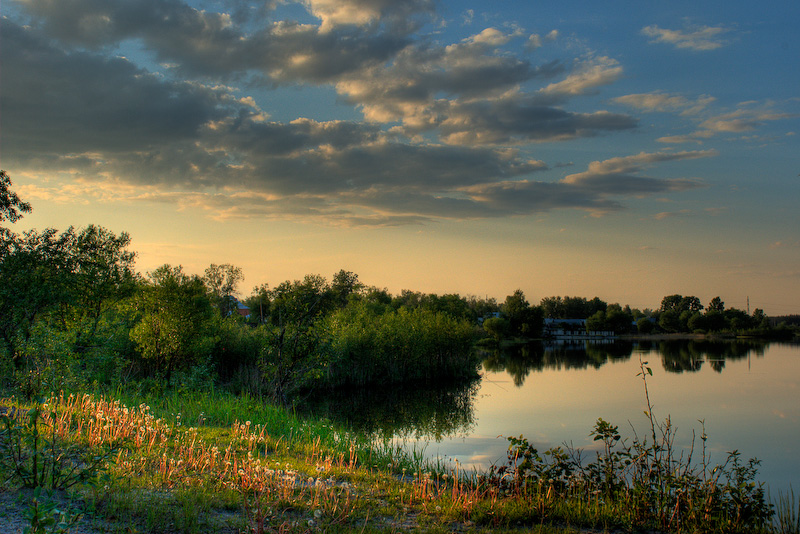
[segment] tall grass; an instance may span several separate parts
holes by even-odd
[[[624,445],[615,426],[600,419],[592,432],[603,447],[594,460],[585,462],[580,451],[557,448],[541,454],[523,437],[510,439],[508,462],[485,473],[464,472],[459,465],[426,460],[422,451],[406,450],[388,442],[376,445],[323,421],[308,421],[255,399],[216,393],[205,396],[172,394],[146,401],[129,396],[56,395],[39,408],[40,425],[58,438],[91,450],[116,450],[102,473],[79,491],[93,513],[119,520],[124,528],[148,532],[206,532],[219,530],[257,532],[354,531],[395,531],[404,528],[437,531],[468,528],[500,530],[547,525],[568,525],[607,529],[642,530],[665,532],[798,532],[800,512],[793,494],[780,497],[775,515],[755,480],[755,465],[732,454],[724,464],[711,467],[701,450],[699,463],[673,449],[671,425],[654,423],[647,438]],[[0,399],[2,406],[19,405],[11,399]]]

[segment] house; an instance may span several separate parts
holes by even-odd
[[[249,318],[250,314],[250,308],[241,302],[237,301],[237,308],[236,313],[241,316],[245,318]]]
[[[581,340],[607,338],[616,336],[613,331],[587,331],[585,319],[565,319],[545,318],[543,328],[543,337],[550,339],[558,339]]]

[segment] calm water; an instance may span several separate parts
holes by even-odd
[[[689,447],[694,430],[699,448],[703,420],[713,462],[723,462],[728,451],[738,449],[744,459],[757,456],[761,461],[758,477],[774,491],[800,486],[800,345],[723,342],[672,342],[666,343],[619,343],[604,345],[550,346],[536,345],[485,353],[481,379],[471,384],[414,391],[348,392],[317,405],[314,409],[370,432],[378,439],[391,439],[464,467],[481,469],[504,460],[508,442],[503,437],[524,435],[541,451],[566,442],[589,451],[595,446],[588,434],[599,417],[619,426],[622,436],[632,436],[631,424],[643,436],[648,430],[645,395],[639,367],[640,356],[653,371],[647,383],[655,417],[662,421],[669,415],[678,432],[676,443]]]

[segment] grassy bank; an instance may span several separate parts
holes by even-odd
[[[602,425],[594,429],[609,447],[596,461],[578,465],[566,451],[551,451],[541,456],[522,437],[511,440],[508,463],[480,477],[458,471],[458,466],[433,466],[421,458],[386,446],[377,446],[324,421],[304,420],[264,402],[225,394],[169,394],[156,398],[138,398],[119,392],[115,398],[87,395],[57,395],[40,404],[18,404],[14,398],[3,399],[3,493],[9,498],[26,486],[53,489],[53,496],[22,489],[23,498],[5,517],[23,517],[26,524],[64,517],[64,528],[80,512],[82,532],[394,532],[527,531],[562,533],[586,527],[602,531],[798,532],[797,501],[788,497],[780,508],[783,523],[771,523],[772,511],[760,521],[758,489],[740,463],[724,472],[742,475],[730,481],[717,475],[712,480],[681,479],[670,475],[684,464],[670,464],[666,449],[658,459],[639,457],[628,463],[624,452],[613,449],[615,428]],[[633,491],[631,465],[660,466],[659,471],[647,471],[648,485],[662,496],[662,514],[654,517],[646,500],[653,496]],[[702,511],[689,522],[687,509]],[[673,510],[667,495],[679,495]],[[48,502],[60,504],[48,511]]]

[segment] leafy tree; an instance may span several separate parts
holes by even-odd
[[[700,314],[699,312],[694,312],[688,320],[687,323],[687,327],[688,331],[692,332],[699,331],[708,331],[710,323],[707,315]]]
[[[724,313],[715,309],[711,308],[707,310],[705,317],[705,326],[708,331],[717,331],[724,330],[728,325]]]
[[[543,298],[540,304],[545,317],[559,319],[585,319],[590,317],[600,311],[606,312],[608,304],[596,297],[590,300],[582,297],[555,296]]]
[[[650,318],[645,316],[646,317],[640,317],[637,321],[637,329],[640,334],[649,334],[655,329],[655,324]]]
[[[661,303],[660,312],[675,311],[681,311],[681,303],[683,296],[678,294],[666,296],[662,299]]]
[[[561,296],[554,296],[552,297],[546,297],[541,300],[540,305],[543,311],[544,316],[548,318],[558,318],[562,319],[567,318],[564,305]]]
[[[165,372],[166,382],[170,383],[172,371],[184,364],[196,363],[203,354],[209,351],[207,334],[211,325],[210,320],[214,312],[203,281],[199,276],[185,274],[181,266],[164,265],[149,274],[149,281],[133,301],[140,318],[130,332],[131,339],[136,342],[138,349],[144,358],[151,360],[157,369]]]
[[[18,236],[9,232],[2,237],[3,244],[0,253],[0,339],[19,366],[24,363],[20,358],[36,321],[43,316],[56,311],[61,306],[70,305],[69,276],[71,272],[69,253],[75,239],[75,231],[71,228],[60,234],[54,229],[48,229],[42,232],[32,230]]]
[[[244,279],[243,273],[241,268],[228,264],[211,264],[205,271],[203,280],[206,285],[213,306],[217,308],[222,317],[227,317],[237,312],[237,301],[236,297],[238,284]]]
[[[510,326],[511,333],[517,335],[522,335],[528,337],[534,337],[541,334],[543,322],[543,317],[541,308],[537,307],[531,307],[526,299],[522,290],[518,289],[513,294],[506,297],[503,307],[503,312],[508,319]]]
[[[672,309],[668,309],[660,314],[658,322],[660,328],[667,332],[680,332],[682,328],[680,317],[680,313],[676,310]]]
[[[692,296],[685,296],[678,294],[666,296],[662,299],[660,311],[671,311],[683,312],[686,311],[695,312],[703,310],[703,307],[698,297]]]
[[[618,304],[613,304],[608,306],[607,311],[598,311],[587,319],[586,328],[589,331],[611,331],[617,334],[629,333],[631,331],[633,319],[630,312],[622,309]]]
[[[27,202],[23,202],[15,192],[11,191],[10,187],[13,185],[9,176],[5,171],[0,170],[0,222],[7,220],[13,224],[22,217],[21,213],[28,213],[32,211],[31,205]]]
[[[703,310],[703,306],[699,298],[695,296],[685,296],[681,301],[680,306],[682,310],[686,311],[695,312],[699,312]]]
[[[491,317],[484,320],[483,325],[484,330],[497,341],[500,341],[510,333],[510,324],[507,319],[500,317]]]
[[[268,284],[265,283],[255,287],[250,296],[244,301],[250,310],[250,321],[255,322],[259,324],[263,324],[267,322],[270,316],[271,295]]]
[[[723,301],[722,301],[718,295],[711,300],[706,309],[707,313],[712,311],[722,313],[725,309],[725,305]]]
[[[357,274],[342,269],[334,275],[330,287],[331,295],[336,306],[340,308],[346,306],[351,295],[355,295],[365,287],[359,280]]]
[[[76,234],[67,252],[69,257],[70,269],[67,282],[69,293],[69,307],[63,308],[62,319],[66,328],[73,329],[76,333],[76,347],[81,350],[94,343],[94,337],[101,319],[110,309],[133,293],[138,277],[134,269],[135,253],[127,250],[130,243],[130,236],[124,232],[118,236],[109,230],[99,226],[91,225]]]
[[[307,275],[302,281],[284,282],[271,291],[271,320],[269,340],[263,348],[260,366],[265,377],[271,384],[272,396],[277,401],[287,405],[292,394],[320,376],[327,362],[325,353],[319,350],[323,339],[323,332],[317,323],[331,309],[333,301],[330,289],[325,279],[318,275]]]

